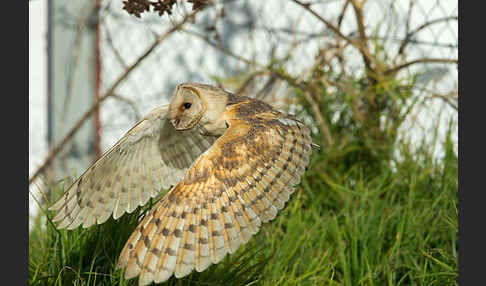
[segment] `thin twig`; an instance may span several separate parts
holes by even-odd
[[[457,111],[458,109],[457,103],[455,103],[454,101],[458,102],[457,101],[458,94],[458,90],[456,89],[446,94],[440,94],[432,90],[424,88],[419,88],[421,89],[417,89],[417,90],[425,92],[432,94],[425,99],[429,99],[438,98],[445,102]]]
[[[127,65],[120,54],[119,50],[115,48],[114,43],[113,45],[113,40],[111,36],[110,30],[105,26],[106,42],[109,48],[110,47],[114,54],[116,59],[117,59],[121,66],[126,69],[127,67]]]
[[[422,59],[418,59],[411,61],[405,63],[389,69],[385,71],[385,75],[392,75],[404,68],[408,67],[408,66],[420,63],[448,63],[457,64],[459,60],[455,59],[451,59],[433,58],[420,58]]]
[[[322,116],[321,112],[318,105],[311,95],[309,91],[304,91],[303,95],[304,95],[305,99],[308,101],[311,106],[316,117],[317,122],[326,140],[327,146],[330,147],[334,144],[334,140],[333,139],[329,128],[326,122]]]
[[[346,1],[343,6],[340,14],[337,19],[338,21],[338,28],[341,29],[342,22],[344,18],[344,16],[348,6],[349,6],[350,0],[346,0]]]
[[[141,118],[140,112],[139,111],[134,101],[126,97],[118,95],[119,94],[113,94],[112,97],[113,98],[123,102],[129,105],[132,109],[135,116],[135,121],[139,121]]]
[[[298,0],[291,0],[295,3],[302,7],[308,11],[324,24],[337,35],[341,38],[353,45],[356,46],[356,43],[350,38],[341,33],[340,29],[338,28],[328,21],[320,16],[319,14],[312,9],[308,3],[304,3]]]
[[[406,35],[409,35],[410,29],[410,22],[412,15],[412,13],[415,2],[414,0],[410,0],[409,3],[409,7],[407,12],[406,27]]]
[[[356,0],[352,0],[351,2],[355,12],[356,20],[358,28],[359,35],[360,35],[358,44],[362,55],[363,61],[367,70],[372,73],[376,73],[377,75],[381,77],[381,70],[374,60],[369,49],[368,44],[368,39],[366,33],[364,24],[363,5],[365,4],[366,0],[359,2]],[[375,80],[371,77],[371,73],[368,77],[372,83]],[[374,68],[371,64],[371,62],[374,62]]]
[[[458,111],[458,107],[456,103],[455,104],[451,98],[451,94],[457,93],[457,91],[454,91],[447,95],[440,94],[436,93],[434,93],[428,98],[438,98],[442,100],[448,104],[450,106],[457,111]]]

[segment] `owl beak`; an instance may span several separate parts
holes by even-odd
[[[176,130],[180,122],[180,119],[178,118],[173,118],[175,119],[171,119],[170,121],[174,127]]]

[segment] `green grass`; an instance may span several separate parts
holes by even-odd
[[[394,161],[394,167],[385,161],[370,176],[367,169],[356,157],[353,165],[341,153],[337,155],[323,148],[313,153],[309,169],[284,209],[275,220],[264,225],[256,236],[234,254],[226,256],[222,262],[212,266],[202,273],[195,272],[182,279],[171,278],[165,285],[457,285],[458,275],[457,249],[458,219],[458,161],[448,134],[444,141],[445,156],[439,160],[432,160],[430,156],[432,150],[425,145],[417,151],[411,153],[406,144],[399,143],[404,158],[400,161]],[[112,219],[102,225],[70,231],[55,229],[50,220],[53,214],[44,209],[30,234],[29,245],[29,281],[31,285],[137,285],[137,279],[123,280],[121,271],[115,270],[118,256],[125,242],[137,224],[137,219],[150,205],[116,221]],[[347,162],[342,167],[335,162]],[[56,192],[58,197],[62,192],[60,188]]]

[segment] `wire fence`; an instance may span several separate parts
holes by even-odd
[[[295,1],[269,0],[240,0],[218,2],[198,14],[193,22],[189,23],[166,39],[151,52],[147,59],[140,63],[116,89],[114,95],[102,106],[101,113],[103,151],[109,147],[138,119],[156,106],[167,103],[175,85],[181,82],[195,81],[213,83],[218,79],[223,79],[225,87],[232,89],[232,81],[238,81],[254,64],[265,65],[285,59],[287,71],[295,76],[310,69],[317,57],[328,45],[332,45],[335,33]],[[391,55],[406,55],[409,60],[429,58],[458,59],[458,18],[457,1],[369,0],[364,6],[364,27],[368,35],[372,35]],[[170,16],[165,15],[161,17],[155,13],[145,13],[140,19],[122,10],[121,0],[102,1],[100,17],[101,25],[101,57],[102,93],[107,91],[121,74],[144,53],[154,40],[190,12],[191,4],[179,2]],[[411,66],[401,71],[412,73],[421,72],[421,77],[417,80],[425,87],[435,91],[428,104],[417,110],[404,125],[404,130],[416,129],[414,137],[419,138],[428,133],[438,115],[457,122],[457,113],[444,98],[457,100],[457,66],[445,63],[425,63]],[[352,39],[358,38],[359,32],[354,13],[347,1],[312,1],[310,7],[325,20],[339,28],[343,34]],[[345,48],[342,54],[350,71],[363,72],[363,61],[355,49]]]

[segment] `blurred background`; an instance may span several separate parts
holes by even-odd
[[[42,166],[51,171],[50,179],[55,181],[84,170],[94,159],[111,146],[139,119],[155,107],[167,103],[177,83],[193,81],[220,85],[232,91],[243,91],[250,95],[269,93],[279,96],[288,95],[288,82],[270,72],[267,68],[284,67],[286,73],[296,79],[309,77],[318,62],[325,64],[321,71],[348,76],[358,76],[364,73],[366,65],[361,52],[324,23],[332,25],[345,37],[354,41],[360,39],[360,27],[349,0],[309,1],[316,16],[295,1],[270,0],[266,1],[216,1],[198,14],[181,28],[168,34],[164,40],[154,44],[159,36],[165,33],[191,11],[192,4],[182,0],[162,16],[155,12],[145,12],[139,18],[123,9],[123,1],[88,1],[38,0],[29,3],[29,177],[33,176]],[[397,78],[415,77],[414,96],[405,100],[411,107],[399,129],[399,140],[405,138],[415,144],[424,140],[434,145],[434,134],[443,135],[452,122],[457,149],[457,102],[458,90],[457,73],[458,37],[457,1],[369,0],[363,6],[362,26],[366,34],[370,51],[387,65],[397,66],[417,61],[399,70]],[[111,92],[109,96],[66,141],[66,136],[98,99]],[[49,164],[44,165],[51,149],[64,140],[62,147]],[[435,147],[434,156],[443,156],[443,149]],[[328,90],[333,91],[337,87],[328,81]],[[30,207],[35,214],[35,203],[31,200]],[[292,105],[280,100],[281,105],[287,107]]]
[[[390,168],[396,168],[393,162],[404,157],[401,151],[405,145],[412,150],[430,146],[430,160],[439,160],[445,156],[444,137],[449,133],[454,152],[457,156],[458,54],[458,2],[453,0],[378,0],[358,1],[336,0],[308,1],[265,0],[188,1],[56,0],[29,0],[29,209],[31,218],[38,216],[38,206],[50,198],[48,185],[70,182],[111,146],[137,121],[154,108],[168,102],[175,86],[182,82],[198,82],[218,85],[237,93],[262,98],[284,111],[295,114],[312,127],[316,143],[321,145],[327,155],[349,152],[349,146],[369,146],[367,156],[390,154],[379,160],[391,160]],[[202,5],[202,10],[194,10],[193,5]],[[39,190],[47,190],[42,196]]]

